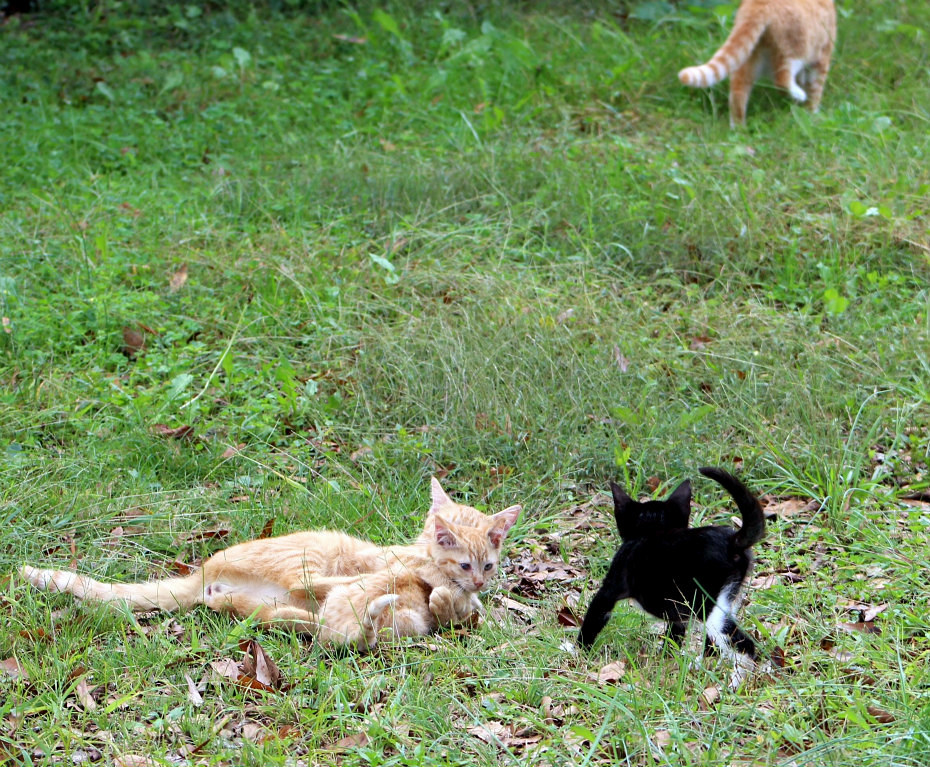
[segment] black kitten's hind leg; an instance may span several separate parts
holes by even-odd
[[[578,641],[584,647],[590,647],[594,642],[597,636],[607,623],[610,617],[612,609],[618,600],[629,597],[624,588],[624,579],[621,574],[623,566],[616,556],[601,586],[592,600],[587,610],[578,635]]]
[[[751,660],[755,660],[757,655],[755,642],[750,636],[740,629],[732,618],[728,617],[724,621],[719,633],[709,631],[705,634],[704,649],[704,655],[715,655],[719,652],[726,656],[730,656],[735,653],[746,657]]]
[[[734,663],[734,668],[730,678],[729,687],[734,690],[739,687],[750,672],[756,668],[757,649],[755,643],[751,637],[740,629],[732,618],[727,617],[723,624],[719,633],[708,631],[705,640],[705,654],[718,651]]]
[[[732,647],[739,653],[753,660],[757,659],[757,652],[754,640],[737,626],[735,622],[730,621],[725,629],[730,640]]]
[[[600,632],[606,625],[610,617],[611,612],[619,597],[609,583],[605,582],[595,595],[590,604],[583,620],[578,637],[579,643],[586,648],[591,646]]]

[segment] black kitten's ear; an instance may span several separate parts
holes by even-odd
[[[625,513],[627,507],[633,500],[624,490],[621,486],[612,481],[610,485],[614,503],[614,514],[618,530],[622,534],[625,528]]]
[[[692,490],[690,480],[685,480],[671,493],[666,502],[677,507],[686,527],[690,515]]]

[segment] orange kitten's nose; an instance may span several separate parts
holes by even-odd
[[[484,579],[473,578],[473,582],[475,586],[476,589],[481,589],[485,583]]]

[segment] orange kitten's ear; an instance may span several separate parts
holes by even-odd
[[[458,546],[458,541],[449,524],[439,516],[435,514],[434,518],[435,528],[435,539],[438,545],[443,548],[450,548]]]
[[[441,486],[439,482],[435,477],[431,477],[431,506],[430,513],[435,514],[439,509],[451,505],[455,503],[450,499]]]
[[[516,522],[522,509],[521,505],[515,505],[495,514],[491,518],[492,522],[492,526],[488,533],[488,538],[494,547],[500,547],[501,543],[509,530]]]

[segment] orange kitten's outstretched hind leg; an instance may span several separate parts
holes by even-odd
[[[325,601],[319,613],[285,602],[270,601],[254,591],[243,590],[221,583],[210,584],[205,591],[203,603],[215,611],[231,613],[243,618],[251,617],[263,625],[289,628],[299,633],[310,634],[323,645],[355,645],[362,649],[374,646],[383,630],[397,636],[424,633],[427,627],[419,624],[412,626],[405,609],[398,608],[395,615],[391,611],[401,597],[393,593],[383,594],[368,601],[364,591],[359,591],[360,579],[354,579],[352,587],[339,587],[330,602]]]
[[[118,583],[104,583],[83,575],[68,571],[36,568],[26,565],[21,568],[21,575],[37,589],[69,593],[79,599],[111,603],[122,602],[135,611],[159,610],[170,611],[189,608],[203,602],[204,582],[200,570],[188,576],[141,583],[124,584]]]

